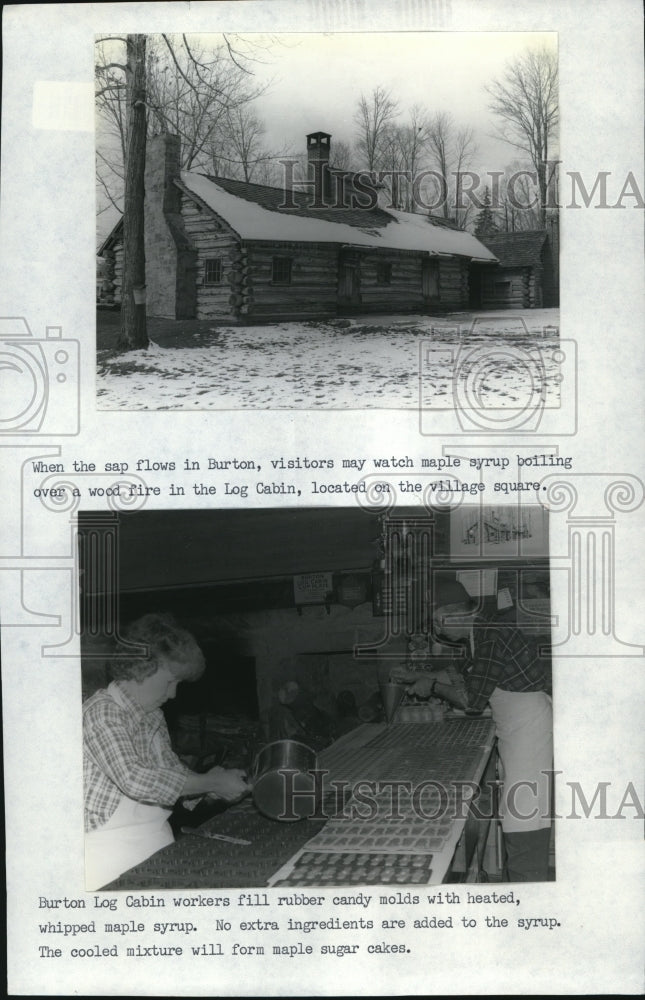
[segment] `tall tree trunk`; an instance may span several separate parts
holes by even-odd
[[[144,180],[146,141],[146,35],[127,35],[127,52],[126,95],[128,116],[123,225],[124,249],[120,346],[125,349],[146,348],[149,344],[146,325],[145,283],[144,208]],[[135,302],[135,289],[142,302]]]

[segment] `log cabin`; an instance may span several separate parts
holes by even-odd
[[[550,232],[545,229],[498,233],[492,234],[484,239],[485,244],[498,260],[498,266],[481,268],[476,263],[471,269],[470,292],[470,306],[475,309],[546,308],[558,306],[557,249],[557,224]]]
[[[358,176],[329,167],[330,134],[317,131],[306,136],[310,179],[302,184],[305,190],[267,186],[180,170],[180,137],[162,133],[148,142],[145,182],[145,241],[148,315],[178,319],[192,318],[242,323],[326,317],[349,313],[446,312],[468,307],[470,264],[495,266],[495,254],[471,234],[450,228],[425,215],[382,209],[373,190],[360,185]],[[121,222],[117,224],[98,251],[105,260],[115,302],[120,301],[123,255]]]

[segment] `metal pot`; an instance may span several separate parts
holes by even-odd
[[[253,788],[252,793],[255,804],[262,813],[270,818],[282,821],[293,821],[312,816],[316,810],[316,785],[313,773],[316,768],[316,754],[309,746],[294,740],[282,739],[267,745],[258,752],[254,761],[251,774]]]
[[[394,720],[394,716],[406,693],[406,685],[402,683],[388,682],[382,681],[379,685],[386,718],[388,725]]]

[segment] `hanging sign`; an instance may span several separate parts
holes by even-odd
[[[333,588],[331,572],[320,572],[308,574],[294,575],[294,600],[297,605],[326,603]]]

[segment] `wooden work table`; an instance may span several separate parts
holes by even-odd
[[[107,886],[110,890],[131,889],[260,887],[274,884],[312,884],[310,873],[303,883],[296,881],[305,861],[315,855],[316,872],[335,867],[342,853],[349,874],[352,858],[379,857],[391,865],[391,858],[428,859],[428,884],[438,884],[454,876],[455,854],[459,854],[457,880],[464,881],[476,873],[478,851],[489,823],[479,819],[473,828],[471,804],[479,799],[476,790],[493,761],[494,727],[491,718],[457,718],[437,722],[361,725],[318,754],[318,770],[323,772],[323,794],[316,817],[295,822],[281,822],[261,816],[249,797],[202,824]],[[370,868],[370,882],[376,881],[383,867]],[[354,870],[351,885],[360,877],[361,868]]]

